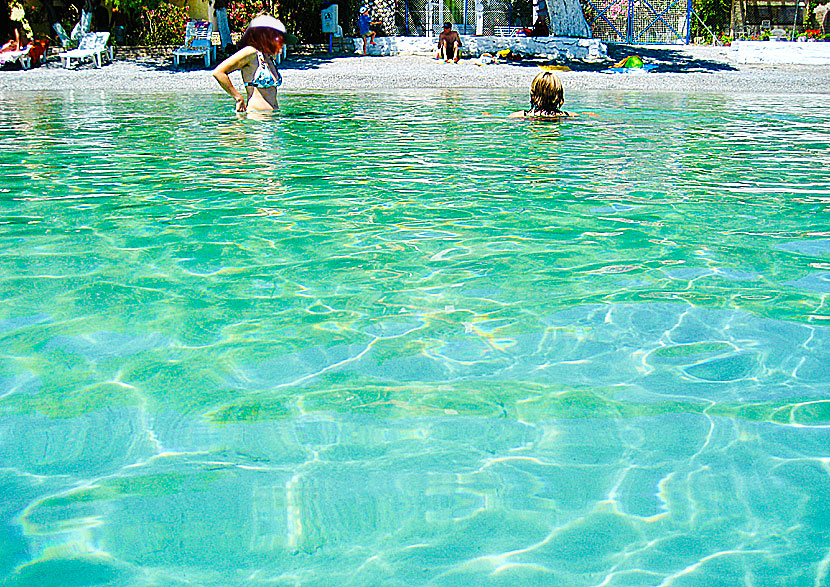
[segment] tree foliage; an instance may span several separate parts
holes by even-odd
[[[298,37],[299,42],[320,42],[323,38],[321,16],[321,3],[307,0],[280,0],[276,13],[287,25],[290,32]]]
[[[159,4],[155,9],[146,8],[142,9],[143,32],[139,40],[143,45],[163,45],[178,44],[183,42],[188,18],[188,10],[167,2]]]
[[[730,28],[731,20],[731,0],[693,0],[693,8],[703,22],[715,33],[728,32]],[[708,34],[697,19],[693,17],[692,36],[703,36],[707,38]]]
[[[10,9],[7,2],[4,7],[0,7],[0,33],[5,43],[5,39],[11,38],[12,32],[12,26],[10,18]]]
[[[123,18],[126,31],[127,44],[147,43],[148,38],[156,36],[148,30],[147,12],[158,10],[163,5],[170,5],[170,3],[164,0],[107,0],[107,2],[113,9],[121,14]],[[165,8],[160,9],[166,12]]]
[[[253,17],[263,12],[275,15],[283,21],[291,34],[297,36],[300,42],[314,42],[322,40],[320,9],[320,3],[307,0],[234,0],[228,3],[228,16],[232,30],[241,32]]]

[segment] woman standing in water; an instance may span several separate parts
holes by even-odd
[[[273,58],[281,53],[285,40],[286,28],[282,22],[270,15],[259,15],[251,21],[239,43],[240,49],[222,62],[213,70],[213,76],[227,93],[236,100],[236,112],[269,111],[278,109],[277,96],[277,88],[282,81]],[[229,77],[230,72],[240,70],[246,89],[246,96],[242,95],[234,86]]]

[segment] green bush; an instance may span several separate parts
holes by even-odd
[[[229,23],[232,31],[242,32],[253,17],[262,12],[270,12],[271,7],[269,2],[261,0],[237,0],[229,2],[227,10]]]
[[[815,9],[818,5],[824,3],[819,0],[808,0],[807,5],[807,9],[805,15],[805,22],[802,24],[808,29],[819,29],[819,24],[815,15]]]
[[[179,44],[183,42],[187,23],[189,19],[187,9],[163,1],[155,8],[144,8],[142,13],[143,32],[139,38],[139,42],[146,45],[162,45]]]
[[[303,0],[281,0],[274,2],[274,12],[285,22],[289,32],[297,36],[299,42],[304,43],[321,42],[323,38],[320,10],[320,3]],[[340,24],[346,30],[348,23],[343,21],[345,14],[343,8],[345,3],[341,3]]]
[[[715,33],[721,33],[730,30],[731,12],[731,0],[693,0],[693,8],[702,21]],[[711,39],[711,37],[697,19],[693,17],[692,36],[695,37],[702,36]]]
[[[320,9],[320,4],[306,0],[235,0],[228,3],[228,19],[232,31],[242,32],[253,17],[262,12],[273,14],[284,22],[289,32],[298,37],[299,42],[313,42],[322,40]]]

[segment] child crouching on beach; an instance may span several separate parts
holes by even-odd
[[[523,110],[512,113],[509,117],[520,118],[557,119],[575,117],[579,115],[561,110],[564,100],[563,86],[558,77],[552,71],[543,71],[536,75],[531,84],[530,95],[531,110]]]

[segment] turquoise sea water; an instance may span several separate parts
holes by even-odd
[[[830,566],[830,96],[686,95],[594,92],[568,94],[568,106],[583,118],[558,124],[504,119],[526,102],[523,93],[466,91],[285,94],[280,116],[238,121],[220,94],[140,96],[112,93],[11,94],[0,103],[0,584],[7,586],[93,585],[460,586],[826,586]]]

